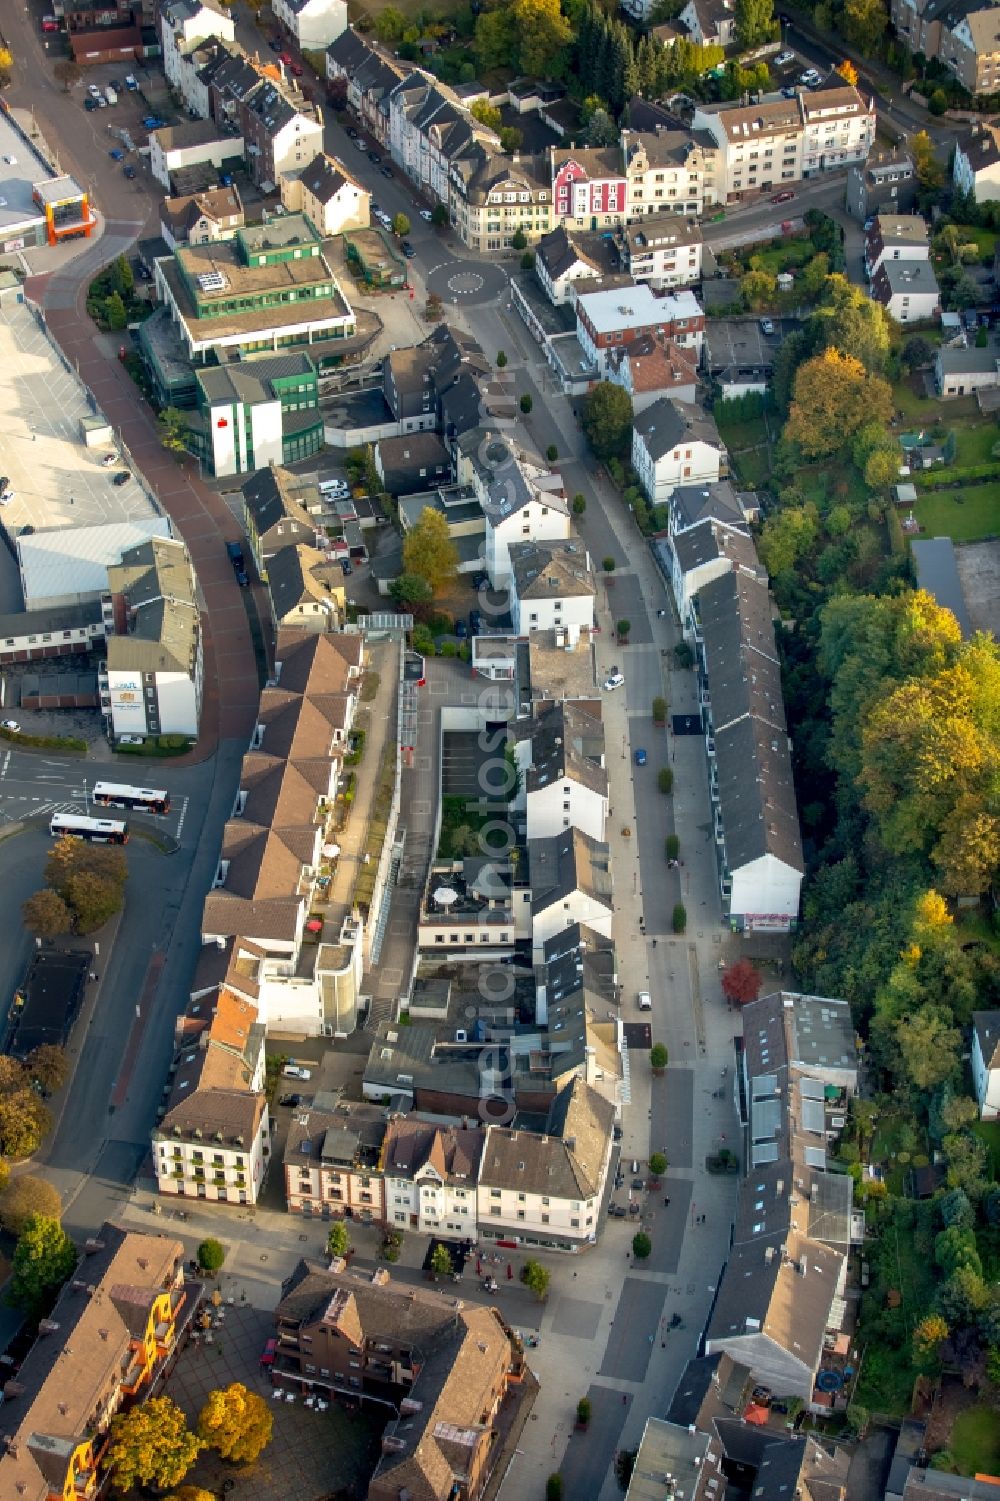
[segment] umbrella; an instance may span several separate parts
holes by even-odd
[[[451,905],[458,900],[458,894],[453,889],[441,886],[433,892],[433,900],[440,905],[446,907]]]
[[[307,931],[314,932],[320,932],[323,927],[323,919],[315,918],[309,920],[306,925]]]
[[[335,843],[328,843],[323,846],[322,852],[324,857],[330,859],[336,858],[340,852],[340,846]]]
[[[512,1281],[513,1277],[513,1269],[511,1263],[508,1262],[507,1267],[507,1279]]]

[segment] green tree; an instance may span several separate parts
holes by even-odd
[[[588,145],[592,148],[598,148],[614,146],[619,138],[619,131],[615,122],[606,109],[600,107],[593,111],[587,124],[586,135]]]
[[[273,1423],[271,1410],[264,1398],[248,1390],[242,1383],[234,1382],[224,1389],[212,1390],[201,1410],[197,1427],[199,1437],[209,1446],[217,1450],[222,1458],[236,1464],[253,1464],[271,1440]]]
[[[777,289],[776,277],[763,269],[751,269],[740,279],[740,292],[744,305],[750,309],[758,310],[773,303]]]
[[[900,464],[900,455],[895,447],[883,447],[873,451],[866,461],[864,469],[865,484],[870,488],[887,490],[899,480]]]
[[[892,340],[892,321],[881,304],[868,297],[865,289],[855,286],[841,273],[827,276],[823,285],[821,302],[808,321],[806,328],[808,340],[821,347],[835,348],[843,355],[858,360],[870,374],[884,375],[889,359]],[[873,412],[868,422],[878,420]]]
[[[502,7],[495,10],[481,12],[476,21],[474,43],[480,74],[513,66],[517,55],[518,37],[512,7]]]
[[[633,412],[632,398],[622,387],[603,380],[592,387],[582,401],[581,424],[591,449],[597,458],[606,461],[613,458],[624,459],[631,451]]]
[[[63,1230],[58,1219],[34,1214],[27,1219],[15,1246],[9,1292],[10,1302],[35,1318],[40,1317],[76,1267],[77,1255],[72,1240]]]
[[[439,1242],[434,1246],[430,1261],[430,1268],[434,1275],[444,1277],[451,1276],[454,1270],[452,1258],[449,1250],[443,1243]]]
[[[100,928],[121,909],[123,902],[123,892],[121,887],[111,880],[82,870],[69,878],[64,896],[73,913],[75,930],[81,934],[88,934]]]
[[[681,934],[685,932],[687,917],[686,910],[683,904],[678,902],[674,905],[672,915],[672,929],[675,934]]]
[[[449,213],[446,205],[442,203],[437,203],[432,210],[432,223],[437,227],[444,227],[450,223]]]
[[[632,1249],[633,1255],[637,1261],[648,1259],[652,1249],[652,1243],[650,1238],[645,1232],[639,1231],[632,1238]]]
[[[926,1358],[935,1354],[939,1346],[948,1338],[949,1330],[946,1321],[938,1314],[929,1314],[920,1320],[913,1330],[913,1346],[918,1358]]]
[[[655,1152],[650,1155],[648,1164],[651,1175],[655,1178],[661,1178],[666,1171],[668,1166],[668,1162],[666,1156],[661,1152]]]
[[[127,322],[127,313],[121,295],[116,291],[105,299],[104,305],[105,311],[105,316],[109,329],[113,331],[119,331],[125,329]]]
[[[811,502],[801,506],[778,510],[766,518],[760,538],[758,550],[761,558],[772,577],[791,570],[801,559],[810,555],[815,548],[819,535],[819,518],[816,506]]]
[[[459,559],[458,550],[449,532],[447,521],[444,516],[428,507],[423,510],[415,525],[406,533],[403,543],[403,564],[405,572],[416,575],[426,582],[435,596],[445,592],[456,579]]]
[[[668,862],[676,861],[679,857],[680,849],[680,841],[679,836],[675,833],[671,833],[665,837],[664,848],[665,857]]]
[[[539,1301],[545,1301],[551,1280],[549,1270],[542,1264],[536,1260],[529,1258],[524,1264],[520,1274],[522,1283],[531,1290]]]
[[[62,1205],[59,1193],[48,1181],[25,1174],[9,1180],[0,1195],[0,1224],[15,1236],[20,1236],[31,1219],[37,1216],[57,1222],[61,1221]]]
[[[475,120],[494,131],[498,131],[502,123],[502,114],[499,108],[490,104],[485,98],[473,102],[470,108],[470,113]]]
[[[404,14],[394,6],[389,6],[375,17],[374,29],[377,39],[385,45],[394,45],[401,40],[407,24]]]
[[[974,1324],[988,1303],[988,1290],[982,1278],[970,1267],[960,1267],[938,1288],[937,1301],[938,1309],[948,1324],[953,1328]]]
[[[570,44],[572,33],[570,22],[561,12],[559,0],[514,0],[511,10],[518,41],[518,61],[521,72],[533,77],[548,78],[558,71],[558,63]]]
[[[400,239],[404,238],[410,234],[411,228],[410,220],[404,212],[398,212],[393,216],[392,223],[392,232]]]
[[[103,1460],[116,1487],[124,1492],[138,1486],[156,1485],[163,1487],[179,1485],[201,1451],[207,1447],[205,1441],[188,1429],[184,1413],[169,1396],[156,1396],[124,1413],[117,1414],[112,1420],[109,1444]]]
[[[554,463],[558,461],[559,454],[557,446],[554,444],[547,445],[546,454],[546,458],[549,463]]]
[[[589,1398],[583,1397],[578,1400],[577,1407],[577,1423],[585,1427],[589,1423],[592,1413],[592,1405]]]
[[[200,1486],[184,1484],[170,1494],[166,1501],[217,1501],[216,1493],[207,1490]]]
[[[968,1267],[982,1276],[982,1264],[977,1250],[974,1230],[952,1226],[940,1232],[934,1240],[934,1260],[946,1278],[951,1276],[961,1267]]]
[[[609,577],[613,574],[617,566],[615,558],[609,555],[603,558],[602,563],[602,569]]]
[[[508,358],[504,350],[502,349],[498,351],[495,362],[498,370],[502,370],[507,366]]]
[[[29,1055],[26,1061],[26,1072],[45,1096],[55,1092],[65,1084],[70,1074],[69,1062],[65,1049],[55,1044],[39,1044]]]
[[[519,402],[520,410],[524,415],[528,415],[532,411],[533,405],[533,399],[529,393],[525,393],[520,396]]]
[[[427,580],[415,573],[406,572],[402,574],[389,585],[390,596],[398,608],[405,611],[427,604],[433,599],[433,591]]]
[[[221,1268],[225,1259],[225,1248],[218,1239],[210,1237],[202,1241],[197,1248],[197,1260],[200,1268],[210,1274],[216,1274]]]
[[[512,126],[502,126],[498,133],[501,151],[507,154],[512,154],[519,150],[523,139],[521,130]]]
[[[126,256],[121,253],[112,264],[111,273],[112,287],[123,299],[127,299],[133,292],[135,279],[132,267]]]
[[[175,407],[167,406],[159,413],[158,424],[161,446],[171,452],[180,453],[186,450],[189,431],[188,423],[184,413]]]
[[[772,0],[736,0],[734,12],[736,39],[739,46],[745,49],[752,49],[772,39],[775,25]]]
[[[616,621],[616,632],[619,642],[623,644],[627,642],[631,628],[631,623],[629,619],[623,618]]]
[[[661,695],[657,695],[652,701],[651,709],[653,721],[655,725],[662,726],[666,720],[668,709],[668,705],[666,699]]]
[[[668,1063],[668,1051],[665,1045],[661,1043],[655,1043],[650,1051],[650,1066],[655,1071],[660,1071],[666,1068]]]
[[[54,938],[70,931],[73,925],[73,914],[60,896],[50,888],[44,888],[27,899],[22,906],[22,918],[25,928],[31,933],[43,938]]]
[[[563,1483],[561,1475],[555,1472],[548,1476],[546,1483],[546,1501],[563,1501]]]
[[[953,1025],[952,1013],[944,1006],[927,1003],[895,1025],[895,1039],[899,1054],[903,1082],[909,1083],[914,1089],[925,1093],[957,1075],[961,1034]]]
[[[586,511],[586,498],[581,492],[577,492],[574,496],[572,502],[572,508],[574,515],[580,516]]]
[[[911,135],[909,144],[919,185],[929,195],[935,195],[940,192],[944,181],[944,166],[936,159],[934,142],[926,130],[920,130]]]
[[[328,1233],[326,1247],[329,1259],[338,1259],[344,1257],[350,1245],[350,1237],[345,1223],[341,1220],[336,1220],[332,1223]]]
[[[900,357],[902,363],[907,369],[912,370],[922,368],[928,365],[935,359],[936,347],[930,340],[921,335],[915,335],[908,338],[902,349]]]
[[[783,436],[810,458],[825,457],[841,450],[862,425],[871,421],[889,422],[893,409],[892,389],[884,379],[869,374],[857,358],[843,355],[836,348],[829,348],[805,362],[796,373],[791,407]]]
[[[870,1424],[870,1413],[868,1409],[860,1404],[852,1402],[847,1405],[846,1414],[848,1426],[852,1434],[858,1439],[863,1438]]]
[[[842,17],[844,35],[849,44],[866,56],[876,56],[888,25],[888,11],[882,0],[845,0]]]
[[[34,1089],[23,1087],[14,1091],[0,1094],[0,1152],[5,1157],[17,1159],[33,1155],[51,1128],[52,1116]]]

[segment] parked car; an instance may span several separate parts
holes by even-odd
[[[368,152],[369,160],[375,165],[380,165],[382,160],[380,155],[376,150],[371,150]]]
[[[282,1069],[282,1076],[289,1078],[293,1078],[302,1081],[309,1081],[311,1078],[311,1070],[292,1062],[285,1064]]]
[[[278,52],[279,59],[284,65],[289,66],[293,63],[294,60],[292,55],[286,50],[282,50]]]
[[[135,734],[124,734],[119,736],[118,743],[121,746],[141,746],[144,742],[143,737]]]
[[[135,179],[136,175],[136,169],[130,164],[126,163],[123,168],[123,173],[126,179],[131,180]]]
[[[482,621],[481,612],[478,610],[471,610],[469,617],[469,628],[471,636],[477,636],[481,633]]]
[[[637,748],[634,753],[634,759],[635,765],[641,767],[647,765],[647,751],[643,748]]]
[[[0,727],[11,733],[20,733],[20,723],[12,719],[5,719],[0,722]]]
[[[794,199],[795,195],[792,190],[784,190],[773,195],[770,200],[772,204],[779,204],[788,202]]]
[[[401,249],[405,258],[410,259],[415,258],[416,252],[411,242],[404,239],[401,243]]]
[[[349,138],[353,140],[357,139],[358,135],[358,131],[351,125],[345,126],[345,131]]]
[[[353,571],[352,563],[348,557],[341,560],[342,573],[343,572],[344,577],[352,575]]]
[[[420,218],[426,222],[430,223],[433,222],[433,215],[431,211],[423,208],[420,212]]]
[[[290,66],[290,71],[295,78],[302,77],[304,73],[304,68],[302,64],[294,62]]]
[[[469,634],[469,629],[466,621],[461,619],[455,622],[455,634],[458,639],[467,639]]]
[[[95,84],[91,83],[88,86],[88,92],[91,96],[96,98],[100,96],[100,89]]]
[[[799,81],[802,86],[809,88],[815,88],[821,81],[821,77],[817,70],[813,68],[809,68],[800,75]]]
[[[282,49],[282,44],[280,39],[273,37],[269,39],[269,48],[276,53],[281,53]]]
[[[623,1219],[627,1217],[627,1212],[624,1207],[616,1204],[609,1205],[609,1215],[613,1217]]]
[[[362,151],[367,151],[367,146],[364,140],[359,135],[355,135],[353,138],[355,146]]]
[[[385,177],[391,179],[393,176],[392,168],[388,165],[381,166],[381,174]]]
[[[644,1179],[640,1177],[637,1177],[632,1180],[631,1186],[633,1191],[640,1192],[644,1191],[645,1187],[645,1183]]]
[[[761,333],[766,336],[772,336],[776,330],[773,321],[768,318],[762,318],[758,321]]]
[[[137,91],[139,86],[137,81],[133,74],[127,74],[124,81],[126,90],[131,91]]]
[[[794,52],[786,50],[779,53],[773,60],[774,66],[779,67],[784,67],[794,62],[795,58]]]
[[[88,95],[83,101],[85,110],[89,112],[96,110],[98,106],[96,99],[93,97]]]
[[[797,86],[785,86],[780,89],[781,96],[787,99],[795,98],[798,92]]]
[[[111,159],[117,162],[123,161],[125,157],[125,152],[119,148],[113,148],[108,152]]]
[[[612,691],[624,685],[625,681],[623,674],[619,672],[613,672],[606,680],[603,685],[604,691]]]
[[[140,264],[136,268],[135,275],[142,281],[148,281],[152,279],[152,274],[146,266]]]
[[[120,471],[114,475],[112,482],[115,487],[121,487],[128,483],[132,477],[129,471]]]
[[[296,1092],[282,1095],[278,1101],[279,1106],[295,1108],[301,1105],[303,1098],[301,1094]]]

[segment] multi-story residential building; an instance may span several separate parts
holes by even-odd
[[[558,835],[531,841],[528,846],[528,881],[531,897],[533,962],[543,963],[546,943],[574,923],[591,928],[603,937],[610,937],[612,914],[612,886],[610,850],[607,844],[571,827]]]
[[[783,992],[764,997],[746,1007],[739,1096],[747,1177],[741,1186],[732,1246],[706,1332],[705,1355],[723,1352],[747,1367],[753,1382],[765,1384],[776,1394],[795,1396],[826,1411],[830,1402],[816,1385],[826,1356],[846,1356],[851,1345],[844,1327],[848,1251],[864,1239],[863,1218],[853,1211],[853,1180],[834,1169],[829,1147],[847,1123],[849,1105],[857,1087],[858,1063],[850,1007],[842,1000]]]
[[[714,136],[708,130],[688,128],[675,123],[647,131],[623,130],[622,141],[627,181],[626,223],[648,216],[678,215],[699,218],[707,207],[724,200],[724,188],[719,182],[722,154]]]
[[[724,914],[735,929],[786,931],[797,923],[804,865],[768,582],[762,569],[737,566],[702,587],[695,597],[697,624],[695,640],[698,659],[701,711],[708,755],[714,839]]]
[[[628,186],[621,146],[603,148],[549,147],[549,167],[553,198],[553,227],[560,225],[571,228],[596,230],[615,226],[627,218]]]
[[[263,465],[292,463],[320,452],[324,441],[323,419],[319,410],[318,377],[315,365],[303,350],[248,361],[240,358],[196,370],[197,411],[188,418],[189,446],[216,477],[250,472]]]
[[[152,1133],[153,1157],[159,1193],[250,1205],[257,1201],[270,1151],[270,1129],[265,1084],[264,1028],[253,1004],[222,987],[213,1006],[205,1000],[193,1001],[177,1023],[177,1052],[165,1116]]]
[[[930,255],[930,237],[927,223],[923,218],[913,215],[882,214],[875,217],[865,234],[864,256],[866,273],[871,280],[885,262],[906,263],[928,262]]]
[[[866,162],[875,140],[876,118],[874,99],[861,93],[856,87],[842,83],[835,74],[815,90],[801,91],[798,97],[803,115],[802,173],[807,179],[818,173]]]
[[[667,526],[671,537],[707,519],[716,519],[731,527],[744,527],[759,517],[759,506],[755,492],[736,492],[728,479],[705,485],[680,485],[672,492],[667,503]]]
[[[1000,118],[974,122],[969,132],[956,142],[952,167],[953,182],[956,189],[972,197],[979,203],[1000,199]]]
[[[3,1400],[5,1442],[0,1453],[0,1493],[14,1501],[89,1501],[100,1493],[104,1477],[100,1468],[109,1440],[110,1425],[115,1414],[147,1399],[173,1361],[198,1301],[198,1287],[184,1284],[184,1243],[169,1235],[144,1235],[107,1222],[84,1245],[78,1267],[60,1291],[49,1316],[41,1321],[33,1345],[5,1382]]]
[[[367,1488],[368,1501],[398,1501],[403,1494],[425,1501],[479,1501],[497,1465],[508,1461],[498,1417],[508,1398],[508,1382],[520,1376],[521,1360],[497,1308],[463,1304],[432,1289],[392,1284],[387,1275],[334,1271],[303,1261],[284,1285],[275,1313],[277,1345],[270,1377],[277,1387],[387,1405],[393,1413],[382,1435],[380,1456]]]
[[[940,309],[940,293],[933,267],[928,260],[909,260],[903,261],[885,260],[872,277],[871,296],[884,307],[891,317],[901,324],[932,321]]]
[[[685,404],[694,404],[698,384],[696,352],[678,346],[670,339],[644,335],[619,349],[611,350],[608,355],[606,379],[626,390],[632,399],[634,413],[639,414],[659,399],[667,397]]]
[[[323,118],[320,109],[306,98],[296,85],[263,79],[239,104],[238,119],[253,182],[265,192],[273,191],[284,174],[303,170],[323,149]]]
[[[691,39],[698,44],[727,47],[736,40],[736,21],[734,0],[688,0],[678,18],[686,28]]]
[[[305,215],[292,215],[237,231],[232,241],[178,248],[171,257],[155,261],[155,285],[191,362],[206,364],[223,349],[255,353],[318,345],[321,364],[326,341],[343,341],[355,333],[356,319],[323,253],[321,239]]]
[[[476,1239],[477,1183],[485,1138],[483,1129],[433,1125],[416,1119],[394,1116],[386,1128],[382,1157],[386,1224],[470,1241]]]
[[[293,1107],[284,1153],[285,1196],[288,1212],[310,1217],[355,1219],[363,1223],[385,1223],[385,1181],[380,1167],[388,1114],[382,1106],[319,1095],[312,1102]]]
[[[256,471],[241,487],[243,502],[242,515],[244,527],[259,577],[266,581],[269,560],[285,548],[301,544],[315,545],[317,538],[317,528],[299,494],[293,493],[301,488],[301,479],[284,467],[273,463]]]
[[[986,1120],[1000,1119],[1000,1011],[994,1010],[973,1011],[971,1061],[974,1089],[979,1106],[980,1118]]]
[[[578,283],[599,280],[603,271],[586,250],[573,239],[564,227],[560,226],[547,234],[538,242],[536,249],[535,272],[550,301],[555,305],[572,302]]]
[[[362,37],[349,27],[328,47],[326,55],[326,74],[328,82],[335,88],[342,88],[347,102],[382,147],[389,147],[391,135],[389,98],[396,85],[411,72],[411,66],[396,60],[370,40]]]
[[[480,503],[485,519],[484,565],[494,588],[510,587],[512,577],[511,547],[516,544],[566,541],[571,535],[569,504],[560,474],[538,466],[504,434],[484,428],[469,428],[456,443],[457,482],[471,486]]]
[[[523,541],[510,544],[509,551],[511,573],[510,606],[515,632],[522,637],[535,630],[566,629],[576,640],[582,629],[592,630],[595,623],[596,595],[596,579],[586,547],[578,540]]]
[[[916,205],[918,185],[913,159],[904,148],[897,147],[890,150],[871,148],[865,162],[852,164],[849,168],[846,191],[846,209],[851,216],[862,222],[880,212],[903,214],[911,213]]]
[[[1000,387],[1000,361],[994,348],[939,348],[935,357],[935,382],[938,393],[943,397],[957,397],[972,394],[978,390]]]
[[[511,249],[512,237],[520,230],[532,245],[549,233],[553,222],[553,194],[545,158],[500,155],[489,143],[478,142],[452,161],[450,169],[450,197],[452,221],[464,243],[474,249],[487,252],[499,252]]]
[[[608,793],[604,731],[599,700],[567,701],[552,706],[529,720],[517,722],[516,756],[522,775],[522,789],[517,802],[524,807],[528,839],[553,837],[569,827],[578,828],[597,841],[605,840]]]
[[[1000,42],[997,35],[995,8],[988,0],[891,0],[890,14],[896,32],[913,53],[922,53],[925,58],[941,62],[971,95],[994,93],[1000,83]]]
[[[455,326],[443,322],[419,344],[392,350],[382,362],[383,393],[393,418],[399,424],[401,433],[439,428],[451,441],[480,421],[481,384],[492,371],[479,343]]]
[[[499,152],[500,146],[498,135],[475,120],[464,103],[452,89],[419,70],[415,70],[395,86],[389,97],[390,125],[390,147],[393,160],[415,185],[427,191],[438,201],[446,205],[451,202],[451,167],[462,155],[477,145]]]
[[[714,519],[706,519],[674,535],[667,544],[670,560],[670,581],[683,634],[690,643],[697,631],[697,619],[694,607],[694,597],[703,586],[738,566],[753,570],[760,568],[753,540],[745,529],[731,526]]]
[[[117,739],[124,734],[154,737],[176,734],[197,738],[204,687],[203,641],[196,578],[185,544],[166,538],[154,538],[124,551],[120,563],[107,569],[107,591],[101,600],[107,637],[106,656],[97,669],[101,706],[109,733]]]
[[[276,628],[295,628],[312,632],[337,631],[344,625],[346,599],[343,570],[339,558],[325,551],[300,543],[283,549],[272,559],[268,572],[268,591],[271,618]]]
[[[521,1246],[577,1252],[596,1242],[601,1202],[611,1156],[615,1107],[580,1078],[572,1080],[554,1099],[542,1133],[495,1126],[488,1127],[478,1184],[479,1235],[485,1239],[514,1240]]]
[[[726,451],[713,418],[698,406],[688,406],[668,398],[660,398],[638,415],[633,426],[632,464],[651,503],[660,504],[668,500],[674,489],[683,485],[713,483],[724,477],[728,466]]]
[[[282,174],[280,185],[282,202],[286,210],[305,214],[323,236],[330,237],[351,229],[369,228],[371,195],[350,173],[341,161],[321,152],[300,172]]]
[[[683,348],[700,351],[704,336],[704,313],[694,293],[685,290],[663,297],[656,296],[647,285],[641,285],[594,292],[581,292],[576,296],[577,336],[584,353],[603,375],[607,369],[610,351],[628,344],[642,335],[664,336]]]
[[[172,251],[182,244],[204,244],[232,238],[237,230],[244,227],[245,215],[238,190],[235,185],[197,193],[167,198],[161,204],[160,227],[164,239]]]
[[[213,37],[232,43],[235,39],[235,21],[222,7],[209,0],[167,0],[161,5],[158,16],[159,31],[164,69],[168,83],[179,90],[182,86],[183,59],[200,44]]]
[[[452,461],[450,452],[440,436],[430,431],[416,431],[400,436],[382,439],[375,445],[375,464],[383,490],[396,497],[410,495],[450,483],[452,476]]]
[[[348,17],[346,0],[274,0],[274,13],[278,20],[287,30],[301,50],[316,50],[326,48],[347,29]]]
[[[614,242],[623,267],[637,283],[645,283],[657,291],[701,281],[703,241],[699,227],[676,215],[662,215],[655,218],[647,217],[640,222],[626,225],[618,230]]]

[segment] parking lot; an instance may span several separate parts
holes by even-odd
[[[121,459],[116,443],[89,450],[82,439],[81,422],[96,415],[88,394],[74,371],[68,369],[26,305],[9,303],[0,310],[0,408],[5,416],[0,440],[0,471],[13,498],[4,503],[2,519],[8,531],[15,534],[29,524],[37,530],[143,519],[159,514],[149,495]],[[113,476],[129,472],[129,482],[116,486]],[[103,457],[115,452],[115,462],[105,468]]]

